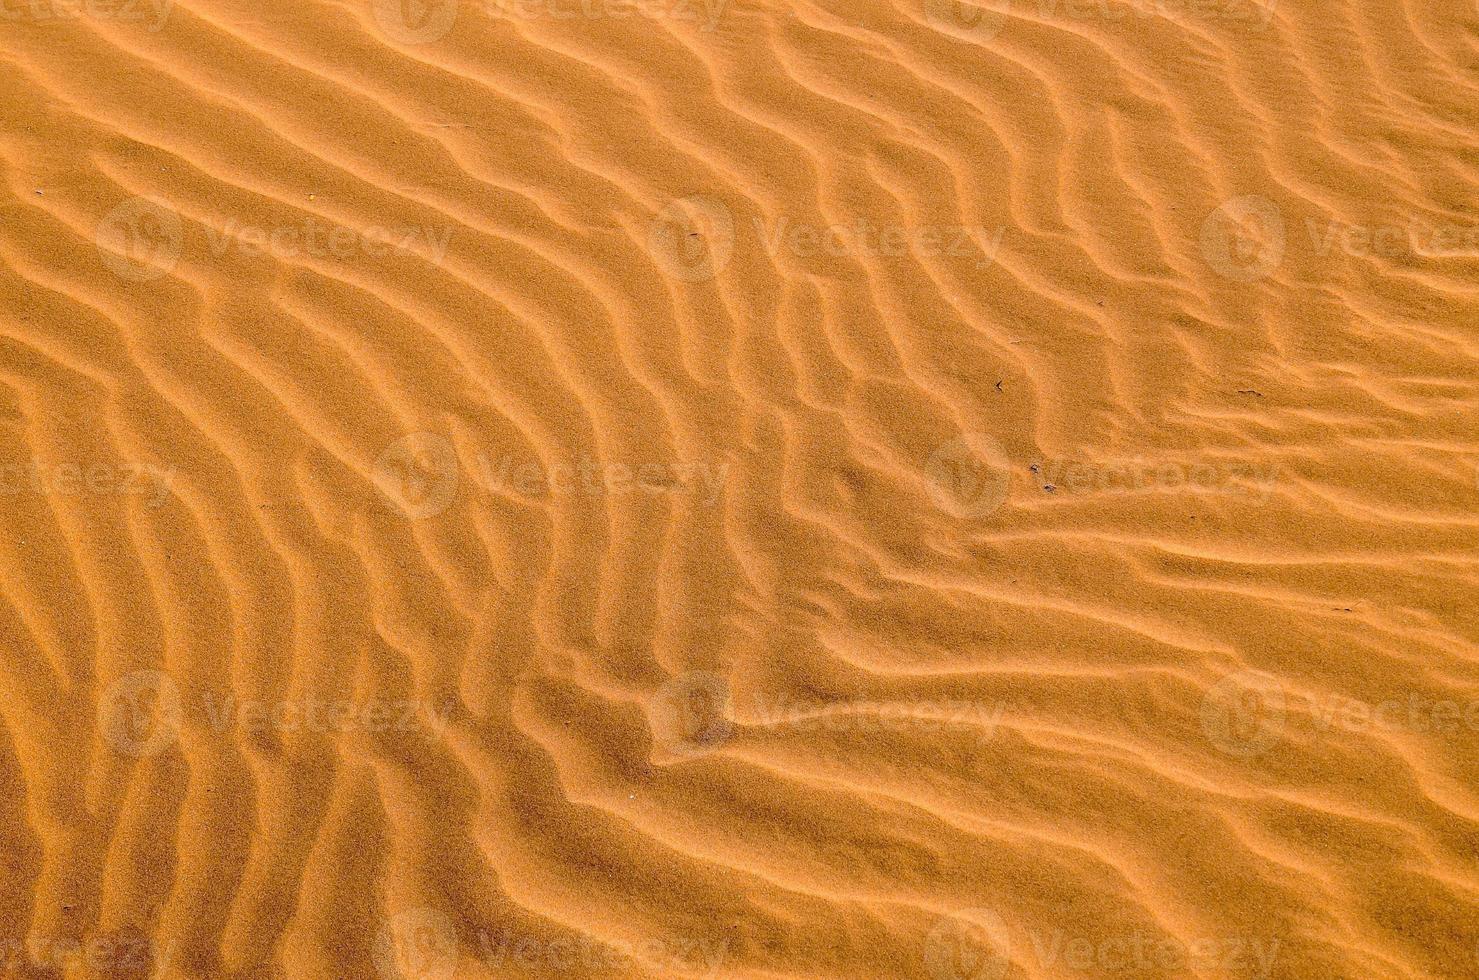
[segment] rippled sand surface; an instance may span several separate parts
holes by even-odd
[[[483,978],[1462,978],[1479,976],[1479,14],[1467,0],[2,0],[0,31],[0,977],[399,980]]]

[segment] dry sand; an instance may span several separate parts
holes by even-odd
[[[0,973],[7,977],[324,978],[684,977],[969,980],[1084,977],[1458,978],[1479,976],[1479,485],[1479,152],[1479,14],[1468,0],[462,0],[0,0],[0,664]]]

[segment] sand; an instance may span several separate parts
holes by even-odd
[[[465,979],[470,978],[1458,978],[1479,976],[1479,435],[1478,15],[1469,0],[726,0],[3,0],[0,35],[0,977]]]

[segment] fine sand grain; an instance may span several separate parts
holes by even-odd
[[[1460,0],[0,0],[0,977],[427,980],[522,977],[987,980],[1014,978],[1474,978],[1479,966],[1479,11]]]

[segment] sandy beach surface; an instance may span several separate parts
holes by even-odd
[[[235,980],[1287,978],[1479,978],[1479,9],[1460,0],[0,0],[0,978]]]

